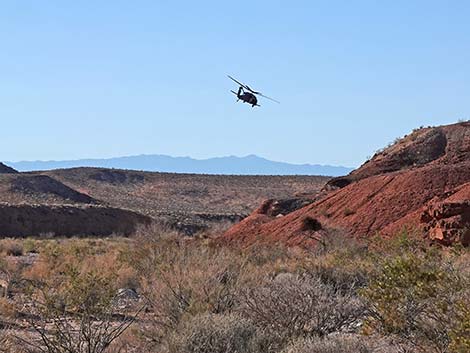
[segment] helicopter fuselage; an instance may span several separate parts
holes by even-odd
[[[241,86],[236,94],[238,99],[244,102],[245,103],[252,105],[252,107],[257,106],[258,106],[258,102],[257,98],[254,94],[250,92],[244,91],[242,87]]]

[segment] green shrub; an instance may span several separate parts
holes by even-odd
[[[460,301],[456,302],[455,315],[455,323],[450,329],[449,336],[450,334],[450,351],[457,353],[465,353],[470,352],[470,296],[466,296],[465,298]]]
[[[394,336],[404,343],[410,343],[423,351],[430,352],[448,352],[450,348],[459,353],[456,347],[461,347],[464,343],[461,338],[468,321],[465,311],[459,310],[463,298],[468,298],[469,280],[450,264],[445,262],[437,252],[431,251],[422,255],[409,253],[385,260],[380,271],[372,278],[368,287],[361,292],[368,302],[370,315],[365,330],[374,330],[386,336]]]
[[[37,241],[31,238],[28,238],[23,241],[23,248],[25,253],[37,253],[38,251]]]

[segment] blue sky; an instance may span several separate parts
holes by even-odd
[[[421,125],[439,125],[470,118],[470,1],[178,1],[58,1],[0,1],[0,117],[1,121],[0,160],[70,159],[156,153],[203,158],[216,156],[256,154],[279,161],[357,166],[376,150]],[[237,88],[225,75],[230,74],[280,101],[281,105],[261,100],[262,107],[255,109],[235,101],[229,90]]]

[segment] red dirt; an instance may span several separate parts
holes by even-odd
[[[249,243],[261,241],[280,242],[292,245],[309,243],[325,234],[325,228],[340,228],[352,235],[360,237],[380,233],[386,236],[393,235],[405,227],[415,227],[423,230],[424,234],[431,239],[447,244],[457,241],[466,242],[467,235],[462,235],[460,230],[468,226],[470,221],[468,214],[470,195],[470,122],[417,130],[376,155],[362,166],[345,177],[332,179],[326,186],[324,195],[320,200],[284,216],[275,218],[264,212],[257,211],[227,231],[223,237],[223,241]],[[318,220],[323,226],[321,230],[304,229],[306,217]],[[436,216],[422,217],[425,212]]]

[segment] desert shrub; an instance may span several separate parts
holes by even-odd
[[[14,303],[6,298],[2,297],[4,298],[0,298],[0,318],[10,319],[14,319],[17,315],[17,312]]]
[[[133,246],[122,250],[119,258],[120,262],[132,268],[139,281],[139,287],[148,304],[148,308],[151,312],[151,326],[144,330],[144,335],[157,344],[177,327],[184,316],[192,316],[204,313],[223,313],[232,309],[236,298],[235,293],[238,286],[238,281],[243,265],[237,257],[231,257],[229,253],[222,249],[209,247],[204,243],[183,240],[179,237],[154,229],[150,229],[140,233]]]
[[[22,279],[23,266],[20,263],[14,262],[4,256],[0,255],[0,295],[5,298],[9,298],[11,295],[13,290],[21,283]]]
[[[305,231],[318,231],[322,229],[322,226],[320,222],[315,218],[307,216],[302,221],[302,230]]]
[[[296,340],[285,348],[281,353],[372,353],[374,350],[370,343],[366,342],[364,338],[339,336],[340,337],[332,337],[328,336],[323,339],[314,338]]]
[[[356,296],[349,291],[346,295],[338,288],[333,285],[326,284],[318,277],[305,275],[301,276],[290,274],[282,274],[266,284],[255,287],[245,292],[244,299],[241,309],[242,314],[261,327],[274,331],[280,336],[287,338],[300,337],[322,337],[334,332],[351,329],[363,315],[364,307]]]
[[[335,294],[344,295],[355,296],[358,290],[366,286],[368,278],[367,274],[363,270],[359,269],[353,270],[339,266],[329,266],[314,264],[313,266],[306,269],[305,272],[311,276],[317,278],[325,285],[330,288],[334,288]]]
[[[303,260],[301,266],[302,271],[318,277],[326,284],[333,286],[338,290],[353,292],[366,285],[370,272],[374,270],[376,266],[365,244],[353,238],[345,236],[343,233],[336,232],[322,238],[315,248],[311,252],[310,256],[306,256]]]
[[[363,257],[367,251],[367,245],[350,236],[342,231],[336,230],[329,230],[328,234],[321,237],[315,247],[311,250],[312,260],[315,260],[319,257],[340,259],[344,259],[346,257],[355,259],[359,257]]]
[[[369,255],[378,263],[385,258],[390,258],[398,256],[402,254],[410,252],[425,253],[429,247],[427,243],[423,241],[421,230],[414,228],[405,228],[392,237],[384,240],[384,236],[379,233],[375,234],[375,235],[364,240],[366,243],[369,251]]]
[[[464,337],[468,333],[469,317],[464,310],[468,307],[469,287],[470,283],[466,277],[450,263],[444,261],[441,254],[433,251],[422,254],[414,254],[409,252],[399,256],[385,260],[380,270],[371,280],[369,286],[362,291],[362,295],[367,299],[370,316],[365,330],[374,330],[385,336],[393,336],[405,344],[411,344],[421,351],[426,352],[446,352],[450,351],[459,352],[460,347],[469,348],[468,341]]]
[[[20,241],[11,239],[5,239],[1,244],[2,251],[8,256],[22,256],[24,252],[23,247],[23,246]]]
[[[182,325],[182,328],[172,335],[168,347],[168,353],[262,353],[270,351],[270,343],[258,329],[249,321],[236,315],[231,314],[227,315],[215,314],[202,314],[194,317],[190,320]]]
[[[36,253],[39,251],[39,247],[38,246],[37,241],[31,238],[28,238],[23,241],[23,248],[25,253]]]
[[[255,244],[245,249],[240,250],[244,253],[247,262],[256,267],[260,267],[271,264],[275,263],[280,264],[287,263],[293,257],[292,250],[284,246],[277,244]]]
[[[222,221],[212,224],[209,225],[208,228],[202,230],[194,235],[197,237],[203,239],[207,238],[212,239],[216,238],[225,233],[228,229],[234,225],[235,221]]]
[[[36,280],[43,281],[49,278],[53,278],[56,274],[65,272],[72,267],[78,269],[79,272],[87,272],[98,269],[106,276],[115,275],[116,285],[129,286],[124,288],[130,288],[135,289],[137,280],[133,278],[133,273],[128,267],[124,265],[118,260],[120,249],[127,247],[127,242],[115,243],[111,240],[104,241],[102,240],[77,239],[69,239],[64,241],[51,240],[41,241],[41,244],[36,244],[39,251],[39,257],[26,272],[25,276],[32,280]]]
[[[114,341],[134,322],[136,313],[143,308],[129,305],[123,306],[117,295],[119,287],[122,283],[130,283],[131,273],[125,273],[124,277],[119,276],[119,270],[123,268],[117,259],[119,247],[124,247],[126,243],[117,245],[112,242],[94,241],[83,239],[71,239],[69,240],[42,240],[36,244],[39,251],[38,259],[30,266],[20,270],[22,295],[14,297],[22,319],[26,321],[34,333],[31,337],[16,336],[19,345],[31,352],[41,351],[58,353],[63,352],[108,352],[110,344]],[[8,283],[13,283],[18,272],[6,268],[11,279]],[[0,273],[6,267],[0,263]]]
[[[9,331],[5,325],[4,324],[1,315],[0,316],[0,352],[3,353],[21,353],[21,350],[16,348],[12,340]]]
[[[65,265],[65,251],[63,247],[56,241],[48,241],[44,244],[42,244],[40,251],[39,258],[27,272],[27,276],[31,279],[44,279],[52,276],[56,273],[62,271]]]
[[[455,323],[450,329],[449,335],[450,337],[450,343],[449,348],[451,352],[460,353],[470,352],[470,296],[468,295],[464,298],[463,298],[456,303],[455,312],[454,310],[455,315],[454,319]]]
[[[71,268],[43,281],[31,281],[27,294],[26,302],[30,304],[23,313],[29,325],[40,339],[28,338],[17,336],[17,340],[30,348],[32,352],[75,353],[102,353],[107,351],[110,346],[134,321],[137,314],[124,312],[117,307],[116,290],[114,283],[114,277],[100,274],[96,271],[80,272],[75,268]],[[113,317],[120,312],[118,318]]]

